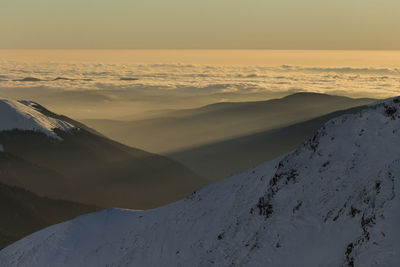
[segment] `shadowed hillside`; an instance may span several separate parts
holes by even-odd
[[[47,110],[38,104],[27,101],[15,101],[3,100],[1,107],[16,119],[11,122],[8,117],[1,117],[3,131],[0,131],[0,143],[5,151],[0,153],[0,164],[1,168],[0,181],[12,185],[19,186],[35,193],[53,198],[75,201],[107,207],[117,207],[141,209],[150,208],[166,204],[184,197],[205,184],[205,180],[181,164],[165,157],[123,145],[99,134],[82,124],[63,116],[57,115]],[[57,125],[65,125],[68,130],[53,128],[52,124]]]
[[[98,210],[101,208],[67,201],[55,200],[39,196],[21,188],[0,183],[0,208],[1,212],[0,219],[0,249],[25,236],[50,225],[62,222],[83,214]]]

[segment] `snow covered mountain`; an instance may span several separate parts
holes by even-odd
[[[86,126],[67,117],[53,113],[37,103],[26,101],[16,101],[5,99],[0,99],[0,182],[10,185],[21,187],[41,196],[78,202],[104,207],[115,207],[140,209],[155,207],[178,200],[188,195],[194,190],[205,184],[203,179],[181,164],[165,157],[123,145],[109,139]]]
[[[298,149],[284,156],[222,181],[205,187],[183,200],[157,209],[142,211],[109,209],[83,216],[45,229],[29,236],[0,251],[0,266],[7,266],[326,266],[400,266],[400,203],[399,199],[400,191],[400,97],[370,105],[356,114],[343,115],[329,121]]]
[[[55,134],[54,129],[58,129],[63,131],[67,131],[76,127],[67,122],[57,119],[49,117],[43,114],[34,107],[34,103],[27,101],[18,101],[7,99],[0,99],[0,131],[12,130],[16,129],[23,130],[27,130],[40,132],[55,138],[60,138]]]

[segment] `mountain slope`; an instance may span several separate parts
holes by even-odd
[[[367,266],[397,266],[400,259],[400,236],[398,226],[400,222],[400,157],[398,151],[400,143],[400,99],[389,99],[366,108],[355,114],[344,115],[329,121],[298,149],[282,157],[212,185],[206,186],[186,199],[161,208],[140,212],[110,209],[84,216],[40,231],[0,251],[0,262],[5,266],[102,266],[106,265],[123,266]]]
[[[65,131],[73,129],[73,125],[61,120],[55,119],[47,116],[43,114],[37,110],[31,107],[29,102],[23,101],[14,101],[6,99],[0,99],[0,131],[13,130],[13,129],[26,130],[40,132],[52,137],[57,138],[57,136],[52,129],[59,129]]]
[[[5,152],[0,153],[2,172],[0,176],[0,181],[12,185],[22,187],[40,195],[98,205],[103,207],[146,208],[154,207],[174,201],[186,196],[205,183],[203,179],[179,163],[164,157],[122,145],[98,134],[89,128],[68,118],[54,114],[37,104],[29,102],[22,102],[29,111],[22,113],[24,117],[29,117],[29,121],[33,123],[32,128],[25,128],[17,124],[0,132],[0,142]],[[59,122],[69,126],[67,130],[63,128],[50,126],[44,130],[38,130],[37,124],[46,120]],[[21,111],[14,108],[19,101],[0,101],[3,105],[7,105],[14,114]],[[0,114],[1,122],[4,114]],[[33,118],[28,115],[34,114]]]
[[[1,212],[0,219],[0,249],[25,236],[52,224],[59,223],[63,221],[68,220],[80,215],[98,210],[100,208],[93,206],[89,206],[72,202],[56,200],[38,196],[21,188],[9,186],[0,182],[0,208]]]
[[[155,153],[168,154],[178,151],[207,144],[226,140],[242,136],[283,127],[336,111],[371,103],[373,99],[355,99],[344,97],[313,93],[299,93],[282,98],[264,101],[229,103],[218,103],[199,108],[186,110],[166,111],[164,115],[153,118],[133,121],[93,120],[88,120],[84,122],[107,136],[126,144],[144,149]]]
[[[291,125],[281,128],[264,131],[252,134],[192,148],[167,154],[167,156],[178,161],[187,166],[196,172],[212,181],[217,181],[239,172],[256,166],[262,163],[294,150],[297,147],[315,131],[322,126],[329,120],[340,115],[357,112],[364,107],[356,107],[354,108],[338,111],[309,120]]]

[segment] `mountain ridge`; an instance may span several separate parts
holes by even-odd
[[[0,99],[0,131],[12,130],[16,129],[23,130],[28,130],[41,132],[51,137],[58,139],[59,137],[54,133],[54,129],[60,129],[64,131],[68,131],[74,129],[73,125],[61,120],[49,117],[43,114],[30,105],[32,104],[27,101],[16,101],[8,99]]]
[[[0,261],[9,266],[42,266],[46,265],[71,266],[125,265],[130,266],[293,266],[396,266],[400,259],[400,236],[398,228],[400,220],[399,188],[400,184],[400,158],[398,152],[400,128],[400,98],[393,98],[370,105],[355,114],[347,114],[331,119],[296,150],[257,167],[200,189],[187,198],[160,208],[146,211],[106,210],[84,216],[40,231],[0,251]]]
[[[254,167],[261,163],[275,158],[291,151],[297,147],[315,131],[323,125],[329,120],[343,114],[355,113],[366,107],[361,106],[348,109],[336,111],[322,116],[290,125],[284,127],[255,133],[218,142],[207,144],[197,147],[188,148],[184,150],[166,154],[169,157],[176,160],[212,181],[216,181],[238,172]]]
[[[175,161],[162,156],[124,145],[109,139],[86,126],[67,117],[53,113],[35,102],[7,100],[8,109],[24,119],[22,123],[13,125],[0,131],[0,143],[4,151],[0,162],[3,171],[0,175],[0,182],[21,187],[39,195],[106,207],[137,208],[135,209],[151,208],[177,200],[187,195],[205,183],[204,179],[181,164]],[[0,123],[7,120],[7,114],[0,113]],[[68,128],[52,127],[67,124]],[[39,130],[40,122],[47,127]],[[29,127],[25,127],[25,121],[29,122]]]
[[[290,96],[263,101],[250,102],[218,103],[198,108],[167,112],[156,117],[131,121],[95,120],[84,120],[89,126],[110,137],[123,143],[157,153],[167,155],[191,147],[204,145],[259,132],[283,127],[330,113],[335,111],[372,103],[372,99],[355,99],[344,97],[313,93],[301,93]]]

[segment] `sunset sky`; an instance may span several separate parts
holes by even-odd
[[[237,49],[400,49],[400,1],[396,0],[275,0],[205,0],[201,1],[185,0],[112,0],[1,0],[0,5],[0,48],[12,49],[49,48],[82,49],[91,48],[116,49],[158,48],[177,49],[229,48]]]

